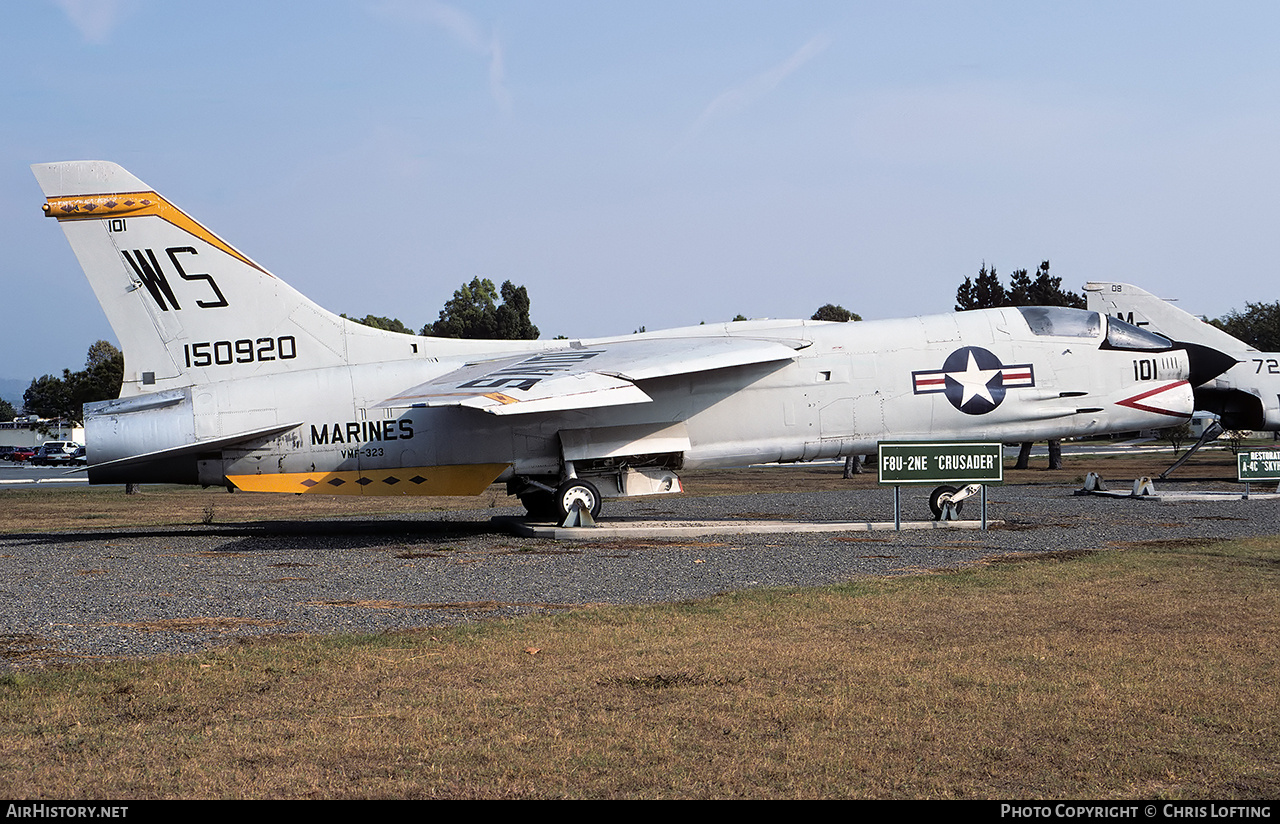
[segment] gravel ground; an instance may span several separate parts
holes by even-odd
[[[830,584],[862,576],[894,575],[971,564],[998,554],[1094,549],[1116,542],[1280,534],[1280,500],[1178,502],[1079,497],[1061,486],[1007,485],[988,491],[989,517],[1007,524],[985,532],[940,530],[710,536],[697,539],[658,539],[576,542],[512,537],[489,523],[490,516],[518,514],[514,509],[477,510],[426,517],[300,522],[0,536],[0,667],[16,668],[62,661],[192,652],[248,636],[284,633],[377,632],[472,621],[599,603],[626,604],[679,601],[746,587]],[[849,492],[775,493],[608,502],[606,516],[656,519],[892,520],[892,492],[876,489]],[[925,492],[903,492],[904,506],[922,511]]]

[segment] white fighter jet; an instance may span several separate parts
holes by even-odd
[[[153,482],[222,485],[250,491],[375,495],[467,495],[502,480],[531,512],[559,515],[582,509],[598,514],[601,498],[680,492],[679,470],[870,454],[881,440],[1042,440],[1168,426],[1192,414],[1189,354],[1165,338],[1089,311],[1046,307],[993,309],[896,320],[837,323],[794,320],[737,322],[595,339],[546,341],[471,341],[407,335],[368,328],[323,310],[114,163],[80,161],[33,166],[46,197],[45,212],[62,226],[122,346],[126,374],[119,399],[85,405],[85,422],[91,483]]]
[[[1261,352],[1220,329],[1137,287],[1126,283],[1090,282],[1085,287],[1088,308],[1170,338],[1184,348],[1204,350],[1205,356],[1196,358],[1198,362],[1214,362],[1215,366],[1203,375],[1193,372],[1191,377],[1197,409],[1218,415],[1224,429],[1276,431],[1280,428],[1280,353]]]

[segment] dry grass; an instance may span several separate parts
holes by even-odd
[[[145,485],[139,494],[125,495],[119,487],[79,487],[56,490],[0,490],[0,533],[45,532],[137,526],[165,526],[281,520],[308,520],[320,518],[464,510],[520,504],[506,494],[503,486],[494,486],[478,497],[374,497],[241,493],[230,494],[219,488],[174,487]]]
[[[13,673],[0,679],[0,796],[12,798],[365,798],[369,797],[818,798],[1275,798],[1280,792],[1280,698],[1277,665],[1280,541],[1269,539],[1228,544],[1120,546],[1063,560],[1037,560],[903,579],[868,580],[830,589],[742,592],[682,605],[585,609],[567,614],[379,637],[277,638],[196,656]]]
[[[1266,799],[1280,796],[1280,697],[1276,649],[1280,642],[1280,538],[1231,543],[1147,542],[1054,557],[816,589],[743,592],[676,606],[582,608],[565,614],[374,637],[278,637],[193,656],[19,670],[0,677],[0,797],[17,798],[980,798],[1167,798]],[[200,523],[212,499],[217,520],[298,518],[424,510],[424,500],[275,497],[149,488],[142,497],[94,490],[1,494],[0,529],[20,531],[133,523]],[[837,468],[702,473],[689,479],[694,494],[874,483],[874,476],[842,482]],[[1168,463],[1162,458],[1145,465],[1098,458],[1055,474],[1036,469],[1010,481],[1071,483],[1091,469],[1115,480],[1156,473]],[[1234,477],[1231,456],[1198,457],[1186,475]],[[459,605],[375,603],[360,608],[451,608]],[[182,632],[192,627],[159,620],[144,630]],[[16,636],[4,639],[11,648],[38,641]]]

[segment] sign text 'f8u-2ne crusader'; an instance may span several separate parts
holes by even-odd
[[[878,483],[888,485],[962,483],[999,483],[1003,481],[1002,444],[998,442],[988,443],[944,442],[884,442],[879,445],[878,460]]]
[[[598,512],[601,498],[680,492],[679,470],[872,454],[881,440],[1041,440],[1167,426],[1192,413],[1189,354],[1168,340],[1090,311],[1040,307],[981,310],[907,319],[845,323],[786,320],[737,322],[585,340],[477,341],[423,337],[378,330],[343,319],[314,304],[116,164],[80,160],[32,167],[46,197],[45,212],[60,223],[122,346],[126,371],[120,399],[85,405],[89,476],[92,483],[161,482],[231,486],[246,490],[374,495],[476,494],[500,480],[533,512],[561,517],[576,506]]]

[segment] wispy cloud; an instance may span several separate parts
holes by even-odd
[[[102,44],[107,42],[118,22],[134,10],[138,4],[133,0],[55,0],[56,4],[81,34],[87,43]]]
[[[712,124],[745,110],[774,91],[788,77],[827,48],[830,44],[830,38],[825,35],[819,35],[808,41],[784,61],[719,94],[703,110],[679,145],[684,145],[694,140]]]
[[[413,20],[435,26],[445,31],[460,45],[468,51],[487,60],[490,93],[495,102],[504,113],[509,113],[512,103],[511,96],[506,84],[503,45],[496,30],[488,30],[476,19],[458,8],[432,0],[425,2],[408,2],[404,0],[391,0],[378,4],[377,8],[384,13],[398,18]]]

